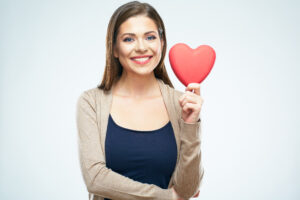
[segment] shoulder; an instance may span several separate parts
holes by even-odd
[[[183,92],[171,87],[167,84],[163,83],[166,89],[165,91],[168,93],[168,97],[169,97],[173,105],[175,110],[176,110],[176,112],[180,117],[181,113],[181,107],[179,103],[179,97],[185,93]]]
[[[95,106],[97,97],[101,94],[102,90],[96,87],[94,88],[87,89],[83,91],[82,91],[77,100],[77,106],[85,104],[88,104],[93,107]]]
[[[176,89],[171,87],[167,84],[166,84],[163,82],[162,82],[164,85],[167,91],[174,99],[178,99],[180,96],[184,94],[184,92],[182,92]]]
[[[174,94],[174,98],[178,99],[180,96],[184,94],[184,92],[182,92],[176,89],[172,88],[170,89],[172,89]]]

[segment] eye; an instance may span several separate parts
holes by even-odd
[[[131,39],[133,38],[127,37],[122,41],[127,42],[129,42],[133,40]]]
[[[156,37],[154,36],[148,36],[147,39],[152,40],[156,39]]]

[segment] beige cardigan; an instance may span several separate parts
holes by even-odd
[[[173,186],[177,193],[186,200],[193,197],[198,191],[202,182],[204,171],[201,159],[201,120],[195,123],[186,123],[181,117],[181,108],[178,99],[183,93],[170,87],[161,80],[157,78],[162,96],[174,131],[177,147],[177,160],[175,169],[172,175],[167,189],[163,189],[153,184],[145,184],[134,180],[117,173],[106,167],[105,154],[105,142],[106,132],[112,99],[112,90],[105,92],[96,87],[83,92],[78,99],[77,104],[76,120],[78,136],[79,158],[82,175],[89,194],[89,200],[104,200],[104,198],[109,198],[115,200],[172,200],[172,192],[170,188]]]

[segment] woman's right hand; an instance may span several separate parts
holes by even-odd
[[[173,185],[171,188],[173,192],[173,200],[185,200],[179,196],[173,187]]]
[[[179,196],[173,187],[173,185],[171,188],[173,192],[173,200],[185,200]],[[195,198],[199,196],[200,192],[200,190],[198,190],[197,194],[192,197]]]

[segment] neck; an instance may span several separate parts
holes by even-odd
[[[158,96],[160,96],[160,91],[158,83],[155,76],[154,77],[154,72],[148,75],[143,76],[135,74],[129,74],[123,71],[122,75],[113,88],[113,94],[120,96],[134,98],[138,99],[143,98]]]

